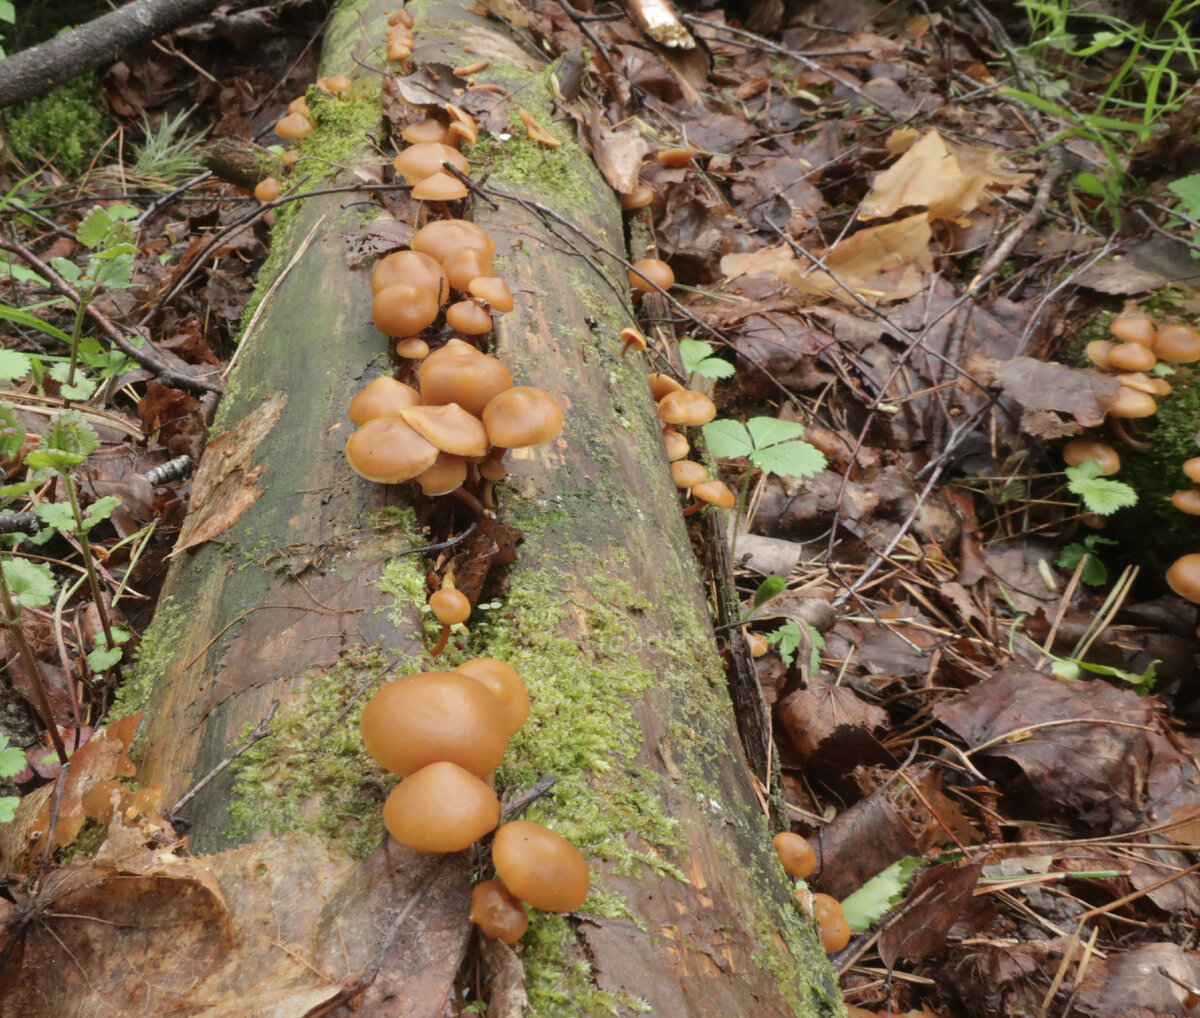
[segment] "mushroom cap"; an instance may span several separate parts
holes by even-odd
[[[769,648],[769,644],[765,635],[759,632],[752,632],[748,634],[747,639],[752,657],[756,659],[765,656]]]
[[[258,182],[254,189],[254,195],[256,199],[265,203],[273,201],[278,198],[282,190],[281,182],[276,177],[267,177]]]
[[[518,672],[508,664],[496,658],[487,657],[470,660],[456,667],[455,671],[468,675],[484,684],[496,697],[504,709],[509,735],[515,734],[527,719],[530,709],[530,699],[525,685]]]
[[[491,310],[501,313],[506,313],[512,311],[515,305],[514,297],[506,282],[502,278],[491,276],[478,276],[469,281],[466,290],[474,297],[487,302]]]
[[[408,125],[401,130],[401,138],[411,145],[426,143],[445,143],[447,138],[447,125],[432,117],[424,119]]]
[[[474,117],[461,108],[451,103],[447,103],[444,108],[451,118],[449,133],[471,145],[475,145],[477,141],[477,126]]]
[[[1157,396],[1169,395],[1173,388],[1166,378],[1148,375],[1144,372],[1124,372],[1113,376],[1120,384]]]
[[[429,344],[419,337],[408,337],[398,341],[395,349],[398,357],[409,360],[419,360],[429,355]]]
[[[457,302],[449,306],[446,310],[446,323],[457,332],[467,335],[484,335],[491,330],[492,320],[488,310],[475,300],[471,299]]]
[[[1174,493],[1171,497],[1172,504],[1180,511],[1190,515],[1200,515],[1200,489],[1192,488]]]
[[[675,281],[674,272],[666,262],[659,259],[641,259],[634,263],[628,274],[629,284],[636,291],[642,293],[657,292],[655,284],[663,290],[669,290]]]
[[[619,338],[627,349],[631,347],[637,349],[639,352],[647,350],[647,341],[645,335],[638,329],[631,327],[627,327],[622,329],[619,334]]]
[[[447,256],[453,251],[465,246],[472,246],[484,251],[489,259],[496,253],[496,246],[488,234],[480,227],[474,223],[459,219],[434,220],[416,232],[411,243],[412,249],[427,253],[440,262],[444,262]]]
[[[1113,417],[1126,419],[1131,418],[1142,418],[1152,416],[1157,412],[1157,404],[1152,396],[1137,389],[1122,385],[1110,399],[1107,408],[1107,413]]]
[[[439,308],[437,295],[433,290],[410,283],[394,283],[379,291],[372,300],[372,319],[377,328],[389,336],[400,338],[413,336],[425,329],[436,319]]]
[[[445,304],[449,294],[449,285],[440,263],[427,254],[411,250],[403,250],[390,253],[378,262],[371,274],[371,288],[374,295],[389,286],[404,282],[433,291],[439,304]]]
[[[844,916],[833,916],[827,922],[819,924],[819,930],[823,948],[827,954],[832,954],[842,950],[848,945],[852,934],[851,928]]]
[[[302,95],[292,100],[288,105],[287,110],[288,114],[299,114],[312,121],[312,116],[311,111],[307,104],[306,97]]]
[[[465,246],[452,250],[445,258],[442,264],[451,286],[460,291],[469,292],[469,286],[477,278],[491,276],[493,271],[491,258],[484,249],[473,246]]]
[[[324,80],[324,89],[332,94],[339,95],[350,91],[352,87],[351,79],[347,75],[340,73],[328,76]]]
[[[1095,340],[1088,343],[1086,347],[1086,355],[1100,370],[1107,370],[1109,363],[1109,355],[1117,344],[1109,340]]]
[[[480,778],[454,763],[441,761],[431,763],[405,778],[388,796],[383,809],[384,825],[395,840],[408,848],[429,852],[453,852],[465,849],[496,827],[500,818],[499,802],[493,790]]]
[[[576,908],[586,899],[589,883],[587,863],[577,849],[559,834],[531,821],[515,820],[501,826],[494,837],[492,851],[493,864],[499,877],[514,896],[535,908],[558,912],[567,912]]]
[[[358,427],[378,417],[399,417],[403,410],[420,404],[421,400],[420,395],[414,388],[389,376],[381,376],[368,383],[351,401],[349,408],[349,420]]]
[[[426,357],[419,368],[419,379],[423,402],[430,404],[456,403],[475,416],[481,416],[488,402],[500,393],[512,387],[512,377],[507,367],[499,360],[458,339],[452,339],[443,346]]]
[[[485,936],[497,939],[507,944],[517,943],[528,927],[528,917],[520,901],[498,879],[478,882],[472,891],[469,919],[478,925]]]
[[[671,376],[663,373],[650,373],[647,377],[652,397],[656,403],[672,392],[680,391],[685,387]]]
[[[390,13],[387,20],[388,26],[402,25],[410,29],[413,27],[414,21],[411,13],[404,9],[399,9]]]
[[[1152,316],[1142,313],[1135,313],[1122,315],[1114,319],[1110,325],[1109,331],[1116,339],[1126,342],[1149,346],[1153,344],[1157,329],[1156,324]]]
[[[442,405],[420,405],[407,408],[399,414],[412,429],[441,451],[464,457],[485,457],[490,445],[484,425],[480,420],[454,402]]]
[[[1183,325],[1170,325],[1159,329],[1155,335],[1153,350],[1161,359],[1175,363],[1190,363],[1200,360],[1200,333],[1194,327]]]
[[[480,475],[485,479],[494,482],[498,482],[504,480],[508,473],[503,461],[502,457],[494,457],[490,456],[478,466]]]
[[[276,122],[273,130],[279,137],[290,140],[302,139],[311,134],[314,129],[313,122],[306,116],[300,113],[289,113]]]
[[[667,424],[676,425],[695,426],[710,422],[716,417],[717,409],[714,402],[705,394],[689,389],[682,389],[665,395],[658,403],[658,417]]]
[[[1183,598],[1194,603],[1200,603],[1200,554],[1190,553],[1176,560],[1168,569],[1166,573],[1166,579],[1168,584],[1174,592]]]
[[[406,776],[433,762],[450,761],[482,778],[496,768],[503,758],[508,736],[502,706],[492,693],[477,680],[457,672],[435,671],[404,676],[380,688],[364,707],[359,724],[367,752],[387,770]]]
[[[400,418],[391,416],[375,418],[363,424],[347,440],[345,452],[350,467],[361,476],[376,483],[391,484],[410,480],[431,467],[437,459],[438,449],[423,438]]]
[[[424,494],[433,497],[447,494],[462,486],[466,480],[468,472],[468,465],[465,458],[448,453],[439,451],[438,457],[429,469],[413,478],[421,487]]]
[[[425,178],[412,187],[411,195],[414,199],[424,201],[454,201],[465,197],[468,193],[468,188],[459,179],[444,171],[440,171]]]
[[[1105,475],[1113,474],[1119,471],[1121,464],[1118,453],[1108,444],[1095,439],[1085,438],[1078,438],[1067,443],[1062,452],[1064,461],[1070,466],[1077,466],[1084,461],[1093,460],[1097,462]]]
[[[809,842],[800,835],[790,832],[780,832],[773,837],[773,844],[783,867],[790,876],[805,880],[816,868],[816,856]]]
[[[431,595],[429,599],[429,605],[435,617],[444,625],[452,625],[465,623],[471,614],[471,605],[469,599],[458,589],[451,587],[443,587]]]
[[[686,437],[675,429],[668,426],[662,431],[668,459],[672,462],[686,457],[690,449],[690,445]]]
[[[518,386],[503,391],[493,398],[483,410],[482,419],[491,443],[502,448],[520,448],[550,442],[561,433],[563,424],[562,410],[551,394],[539,388],[528,386]]]
[[[1152,349],[1148,346],[1132,342],[1115,344],[1108,354],[1108,368],[1123,371],[1148,371],[1154,367],[1158,359]]]
[[[691,490],[694,497],[724,509],[729,509],[734,507],[736,500],[733,493],[723,481],[713,480],[694,485]]]
[[[680,168],[690,165],[697,151],[691,146],[678,146],[658,151],[655,155],[656,160],[663,165],[674,168]]]
[[[389,61],[398,61],[405,60],[412,54],[412,39],[411,34],[406,38],[398,36],[389,36],[386,53],[386,59]]]
[[[622,210],[627,211],[638,209],[650,205],[654,198],[654,191],[648,184],[638,183],[631,192],[621,194],[620,202]]]
[[[469,173],[469,162],[458,150],[441,142],[422,142],[408,146],[394,158],[393,163],[396,170],[404,179],[406,184],[416,185],[430,177],[443,172],[442,162],[448,162],[465,175]]]
[[[1182,470],[1187,477],[1200,485],[1200,457],[1194,457],[1185,461],[1182,465]]]
[[[707,469],[704,465],[697,462],[685,459],[680,459],[671,463],[671,471],[674,482],[677,488],[684,489],[690,488],[705,481],[708,475]]]

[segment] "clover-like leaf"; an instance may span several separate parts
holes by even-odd
[[[24,751],[18,747],[9,746],[9,737],[0,734],[0,778],[7,779],[21,772],[27,765],[27,759]]]
[[[736,373],[735,366],[722,358],[713,356],[714,345],[703,341],[688,339],[679,340],[678,347],[684,370],[690,374],[695,373],[707,378],[716,380],[730,377]]]
[[[1105,516],[1138,503],[1137,491],[1129,485],[1103,476],[1103,470],[1097,461],[1089,459],[1065,470],[1068,490],[1080,497],[1088,511]]]

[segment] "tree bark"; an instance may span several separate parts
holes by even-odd
[[[572,917],[538,913],[517,953],[490,942],[481,953],[494,977],[490,1014],[588,1017],[646,1012],[672,1018],[811,1016],[837,1013],[835,981],[811,929],[798,917],[749,779],[696,565],[639,358],[620,356],[619,329],[631,321],[624,270],[600,248],[622,249],[623,228],[615,196],[573,139],[569,120],[554,127],[564,144],[545,149],[523,137],[485,140],[471,153],[474,179],[567,216],[575,230],[552,233],[527,205],[505,199],[470,214],[498,243],[497,268],[519,300],[497,326],[497,351],[519,382],[548,388],[566,409],[564,435],[551,446],[510,452],[512,472],[499,497],[498,519],[524,533],[513,563],[473,617],[469,646],[430,660],[431,627],[423,623],[426,568],[440,563],[404,552],[429,542],[416,520],[444,520],[451,507],[360,480],[344,464],[345,406],[365,381],[387,370],[387,341],[371,326],[367,271],[346,268],[346,244],[362,230],[361,209],[339,194],[311,197],[280,218],[259,293],[276,283],[243,347],[200,470],[220,502],[194,504],[185,534],[207,526],[214,539],[179,554],[121,710],[144,709],[138,781],[165,784],[168,804],[227,758],[244,734],[279,704],[267,738],[204,787],[186,807],[190,846],[214,877],[230,910],[258,894],[271,902],[267,919],[233,920],[241,951],[260,950],[255,965],[221,983],[233,1001],[272,991],[277,1015],[301,1015],[442,1016],[472,942],[467,913],[473,854],[432,857],[400,848],[380,834],[381,776],[357,745],[356,710],[389,665],[395,673],[451,667],[465,657],[496,655],[520,670],[535,701],[530,721],[512,741],[497,784],[509,799],[549,774],[557,783],[526,814],[571,837],[590,860],[593,894]],[[554,123],[548,81],[495,26],[452,0],[415,2],[418,65],[492,60],[483,79],[504,85],[544,126]],[[322,74],[376,63],[390,0],[369,0],[335,14],[325,43]],[[451,550],[461,577],[491,553],[479,535]],[[364,147],[356,158],[376,169],[380,158]],[[324,125],[308,150],[320,154]]]
[[[117,10],[99,17],[64,34],[0,60],[0,108],[44,95],[65,82],[83,73],[116,62],[121,50],[144,43],[206,14],[218,6],[221,0],[135,0]]]

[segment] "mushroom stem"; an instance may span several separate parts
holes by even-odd
[[[1118,440],[1135,450],[1144,453],[1153,451],[1153,444],[1133,437],[1126,429],[1122,418],[1110,417],[1109,422],[1111,429]]]
[[[460,487],[449,493],[473,511],[477,518],[482,518],[487,513],[484,504],[472,493],[464,487]]]
[[[684,509],[682,515],[687,517],[697,513],[710,503],[700,499],[697,499],[693,504]]]
[[[494,510],[494,500],[493,496],[494,488],[494,482],[489,479],[483,479],[481,487],[482,504],[486,510]]]
[[[432,657],[437,657],[445,649],[452,626],[443,622],[441,633],[438,642],[430,651]]]

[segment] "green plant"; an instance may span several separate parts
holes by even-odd
[[[841,902],[844,917],[852,930],[859,932],[867,929],[873,923],[888,913],[900,901],[907,883],[913,874],[928,864],[922,857],[907,856],[898,860],[868,880]]]
[[[1098,545],[1116,546],[1119,542],[1094,534],[1086,536],[1082,542],[1071,542],[1064,547],[1055,563],[1059,568],[1073,570],[1083,563],[1083,567],[1080,576],[1080,582],[1090,586],[1101,586],[1107,582],[1108,570],[1096,551]]]
[[[712,356],[714,345],[707,342],[689,339],[681,339],[678,346],[682,364],[689,377],[697,374],[713,380],[719,380],[733,376],[736,371],[735,365],[721,358]]]
[[[156,131],[147,117],[143,115],[144,142],[135,147],[136,156],[131,171],[132,175],[149,180],[160,180],[165,184],[198,173],[203,167],[199,154],[206,131],[189,136],[183,134],[184,125],[193,111],[193,107],[178,113],[174,118],[165,114]]]
[[[786,665],[790,666],[805,636],[796,620],[788,619],[776,629],[766,634],[767,642],[776,648],[777,653]],[[786,578],[779,576],[770,576],[765,579],[756,590],[752,603],[751,615],[786,588]],[[809,668],[813,673],[820,669],[820,651],[825,645],[825,639],[818,630],[810,624],[805,624],[810,650]]]
[[[15,7],[11,0],[0,0],[0,21],[11,25],[15,23],[16,17]],[[2,45],[0,45],[0,59],[2,59],[7,55]]]
[[[20,748],[9,746],[9,740],[7,736],[0,734],[0,779],[9,779],[20,773],[25,768],[27,763],[25,754]],[[20,801],[18,796],[0,796],[0,823],[6,823],[12,821],[15,816],[15,810]]]
[[[729,419],[718,419],[703,425],[702,430],[708,450],[716,457],[724,459],[746,458],[749,464],[737,500],[732,531],[731,554],[735,551],[739,525],[745,509],[750,483],[756,469],[768,474],[802,479],[814,476],[826,467],[826,458],[817,448],[801,439],[805,429],[798,423],[760,416],[743,423]]]
[[[1066,468],[1067,487],[1072,493],[1080,496],[1087,511],[1103,516],[1111,515],[1121,509],[1137,505],[1138,494],[1130,485],[1104,476],[1100,464],[1094,460],[1086,460],[1075,466]]]
[[[24,110],[10,114],[6,120],[5,138],[9,152],[21,162],[49,162],[65,175],[74,176],[85,170],[105,136],[106,115],[101,112],[102,99],[94,75],[84,75],[69,82],[44,97],[32,100]]]

